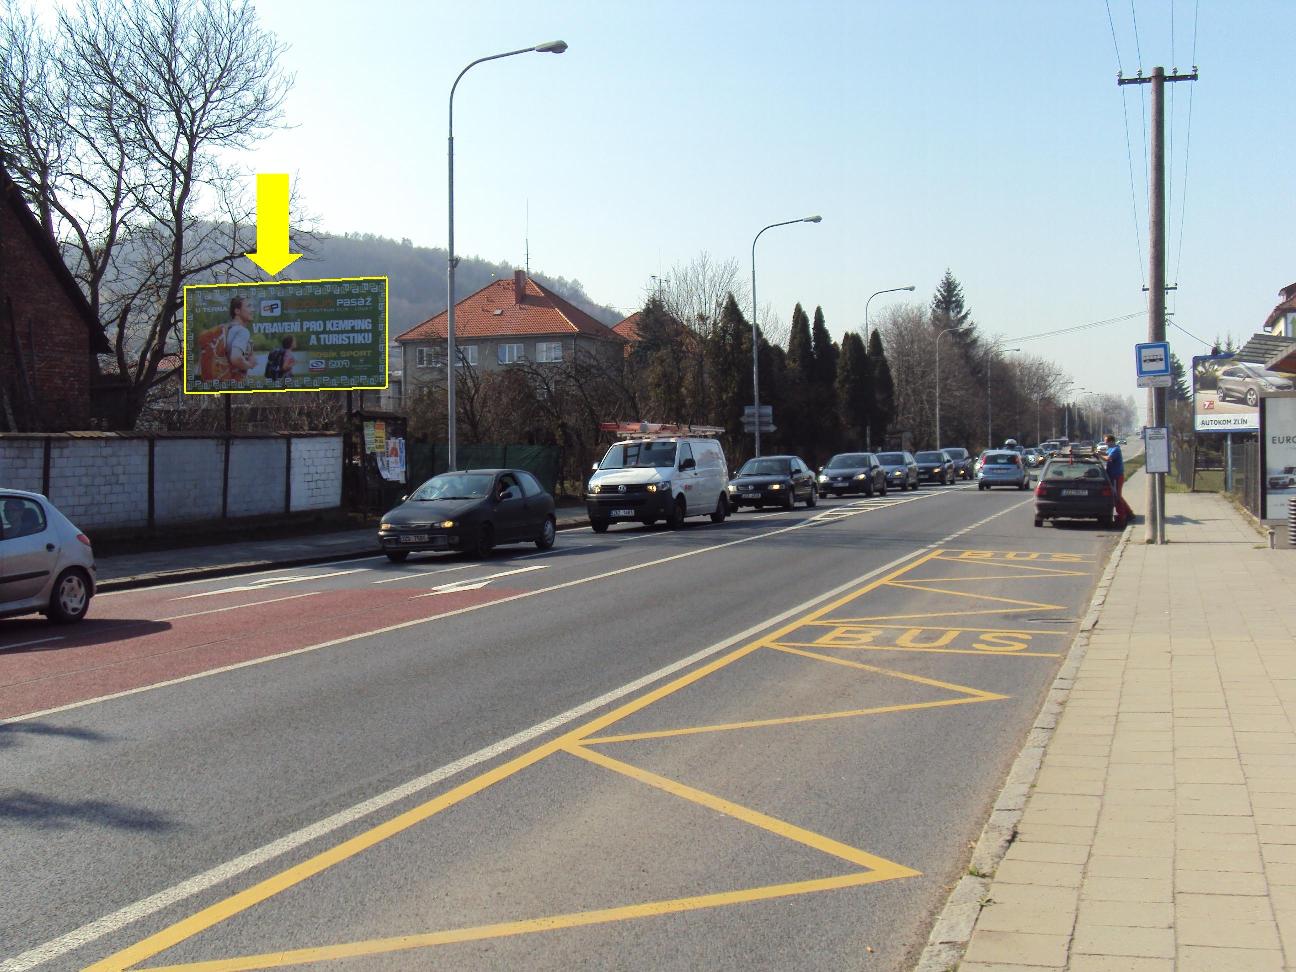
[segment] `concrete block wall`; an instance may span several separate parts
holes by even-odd
[[[111,437],[54,439],[51,444],[49,499],[82,530],[147,526],[148,519],[148,444],[146,440]]]
[[[228,516],[233,517],[280,513],[284,512],[287,438],[271,439],[235,439],[231,441],[228,508]]]
[[[155,446],[154,469],[154,503],[155,525],[162,526],[221,518],[224,483],[224,441],[218,438],[181,439],[157,439]]]
[[[0,441],[0,489],[7,488],[40,493],[43,487],[43,441],[39,439],[8,439]]]
[[[340,436],[294,438],[292,444],[291,508],[292,512],[335,508],[341,506],[342,440]]]

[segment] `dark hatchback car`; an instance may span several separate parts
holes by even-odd
[[[783,455],[754,458],[745,463],[728,484],[728,497],[730,508],[736,511],[745,505],[760,507],[766,505],[780,505],[789,510],[800,500],[808,507],[816,506],[818,494],[814,474],[799,457]]]
[[[1093,460],[1062,458],[1056,458],[1048,461],[1041,471],[1039,483],[1035,491],[1035,512],[1034,525],[1039,528],[1047,520],[1070,519],[1093,519],[1103,526],[1110,526],[1113,520],[1114,496],[1112,485],[1101,462]]]
[[[825,466],[821,468],[818,478],[818,489],[821,495],[832,494],[837,497],[847,493],[861,493],[872,497],[876,492],[886,496],[888,488],[886,473],[876,457],[870,453],[844,453],[833,456]]]
[[[943,451],[923,451],[916,453],[915,458],[921,482],[932,482],[942,485],[948,484],[954,480],[953,460]]]
[[[975,460],[966,449],[955,447],[943,447],[939,450],[950,456],[953,464],[955,478],[968,479],[973,478],[973,465]]]
[[[907,489],[917,490],[920,482],[918,469],[914,456],[908,452],[877,452],[876,457],[884,470],[890,488],[897,488],[903,491]]]
[[[411,552],[462,550],[479,557],[487,557],[496,545],[531,542],[541,551],[552,547],[556,537],[555,500],[531,473],[515,469],[491,469],[446,473],[431,478],[406,497],[402,504],[383,516],[378,537],[384,553],[393,562],[404,561]]]

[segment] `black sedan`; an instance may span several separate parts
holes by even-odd
[[[824,495],[831,494],[838,496],[848,493],[863,493],[871,498],[876,492],[886,496],[888,488],[886,472],[872,453],[844,453],[833,456],[825,466],[821,467],[818,479],[818,491]]]
[[[1114,492],[1101,461],[1060,457],[1048,461],[1041,471],[1039,483],[1035,491],[1035,510],[1034,525],[1039,528],[1047,520],[1070,519],[1095,519],[1101,526],[1111,526],[1115,502]]]
[[[920,480],[924,482],[933,482],[940,485],[945,485],[953,482],[955,476],[953,460],[943,451],[921,451],[916,454],[915,458],[918,469]]]
[[[914,456],[907,451],[878,453],[876,457],[884,470],[890,487],[899,489],[903,491],[907,489],[918,490],[920,481],[918,469]]]
[[[808,508],[817,504],[818,491],[813,473],[799,457],[783,455],[753,458],[742,466],[728,484],[728,497],[730,508],[736,511],[745,505],[760,507],[766,505],[778,505],[791,510],[797,501],[803,501]]]
[[[941,451],[949,455],[953,463],[954,478],[972,479],[974,475],[973,466],[975,460],[966,449],[959,447],[942,447]]]
[[[556,537],[555,500],[529,471],[513,469],[489,469],[447,473],[430,478],[382,518],[378,538],[385,555],[393,562],[404,561],[411,552],[461,550],[478,557],[487,557],[497,544],[530,543],[542,550],[552,547]]]

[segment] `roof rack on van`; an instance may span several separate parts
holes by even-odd
[[[725,431],[723,427],[661,423],[635,422],[604,422],[599,425],[600,431],[611,432],[620,437],[636,437],[640,438],[682,436],[717,436]]]

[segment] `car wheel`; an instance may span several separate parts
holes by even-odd
[[[728,502],[726,497],[722,493],[717,500],[716,510],[711,515],[711,522],[716,523],[721,523],[728,517]]]
[[[600,534],[607,533],[609,526],[609,520],[590,518],[590,526],[593,532]]]
[[[387,559],[394,563],[400,563],[406,561],[409,555],[409,551],[403,550],[391,550],[385,552]]]
[[[667,527],[671,529],[678,529],[682,527],[686,516],[686,507],[682,498],[677,498],[670,514],[666,520]]]
[[[470,553],[474,558],[483,559],[489,557],[493,550],[495,542],[493,526],[489,523],[482,523],[479,528],[475,544],[470,548]]]
[[[535,541],[536,548],[540,550],[547,550],[553,547],[556,537],[556,524],[554,518],[551,516],[546,518],[541,528],[540,534]]]
[[[795,506],[795,491],[790,488],[782,505],[785,510],[792,510]]]
[[[888,492],[888,486],[885,480],[884,480],[881,486],[880,491],[880,496],[886,496]]]
[[[1044,520],[1040,517],[1034,517],[1034,526],[1038,528],[1044,526]]]
[[[1024,479],[1018,486],[1019,490],[1026,490],[1029,485],[1028,480]]]
[[[1109,528],[1112,526],[1113,519],[1111,514],[1105,514],[1097,517],[1097,521],[1100,527]]]
[[[1245,394],[1245,398],[1246,404],[1250,407],[1256,407],[1258,404],[1258,392],[1252,388],[1248,388]]]
[[[871,498],[873,497],[875,491],[874,486],[871,480],[869,480],[864,488],[864,493],[866,497]]]
[[[816,488],[812,486],[808,497],[805,503],[806,508],[814,508],[817,504],[818,497]]]
[[[91,595],[88,577],[81,568],[67,568],[57,579],[52,590],[48,615],[54,623],[67,624],[81,621],[87,613]]]

